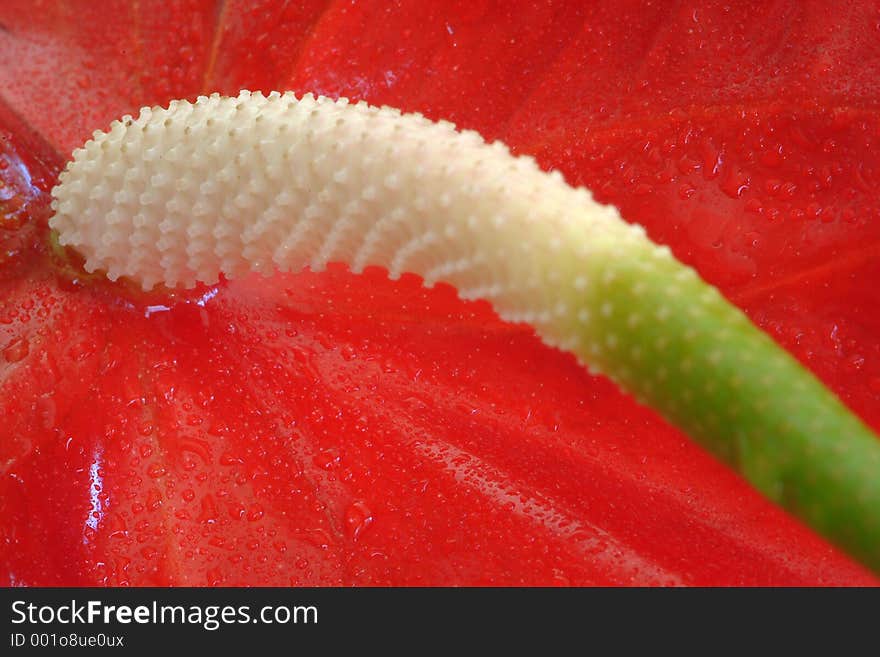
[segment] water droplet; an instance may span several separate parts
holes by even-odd
[[[686,200],[692,197],[696,190],[694,186],[688,183],[685,183],[680,186],[678,191],[678,195],[681,200]]]
[[[339,465],[342,459],[340,454],[334,448],[330,448],[321,451],[313,457],[313,463],[318,467],[327,470],[329,470]]]
[[[347,509],[345,513],[345,521],[346,533],[352,540],[357,541],[361,534],[372,524],[373,520],[372,513],[363,500],[355,500]]]
[[[2,352],[3,356],[7,362],[11,363],[18,362],[25,358],[29,352],[29,340],[25,337],[21,337],[15,339],[6,346]]]
[[[229,453],[223,453],[220,458],[219,461],[221,465],[228,466],[240,464],[244,463],[243,459],[239,457]]]
[[[323,549],[327,549],[332,542],[331,534],[324,529],[319,528],[315,529],[302,531],[299,535],[308,542],[316,547]]]
[[[147,471],[148,475],[153,478],[158,478],[163,476],[167,473],[167,469],[162,465],[158,463],[153,463],[155,464],[150,465]]]
[[[151,546],[145,546],[141,551],[141,553],[145,559],[150,560],[154,559],[158,556],[159,552],[155,547]]]
[[[154,511],[160,508],[163,502],[163,498],[161,494],[158,490],[154,488],[148,493],[146,501],[148,508]],[[162,468],[163,474],[166,472],[164,468]]]
[[[780,186],[779,191],[779,195],[784,198],[793,198],[796,193],[798,188],[796,184],[792,182],[785,182]]]
[[[764,210],[760,200],[756,198],[751,198],[746,201],[745,208],[746,211],[755,214],[762,214]]]
[[[552,582],[553,582],[553,586],[560,587],[570,587],[571,583],[570,579],[561,572],[557,570],[554,574]]]
[[[748,246],[752,248],[759,248],[761,241],[761,234],[756,231],[749,231],[744,235],[745,243]]]
[[[723,152],[719,149],[710,141],[705,141],[702,146],[702,155],[703,161],[701,166],[705,180],[711,180],[717,177],[720,170],[723,164],[724,158]]]
[[[768,167],[777,167],[783,162],[783,147],[781,144],[773,148],[766,150],[761,156],[761,163]]]
[[[744,191],[748,189],[750,185],[750,177],[740,170],[730,167],[726,172],[720,185],[721,190],[728,196],[735,199],[740,197]]]
[[[198,519],[202,522],[209,523],[216,523],[217,513],[216,503],[211,495],[206,495],[202,498],[201,505],[201,513]]]

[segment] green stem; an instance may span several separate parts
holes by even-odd
[[[613,258],[603,263],[602,283],[587,291],[581,302],[591,315],[589,342],[600,345],[584,356],[597,362],[609,375],[742,474],[758,490],[880,573],[880,443],[870,429],[849,411],[834,394],[723,297],[677,261],[647,251],[639,258]]]

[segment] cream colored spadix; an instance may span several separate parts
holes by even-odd
[[[535,324],[555,346],[576,347],[575,332],[565,326],[577,318],[569,299],[591,274],[588,262],[604,259],[623,242],[640,241],[651,248],[641,229],[622,222],[613,207],[596,204],[587,190],[570,188],[559,175],[544,173],[530,157],[513,157],[502,143],[487,144],[476,132],[456,132],[454,125],[391,109],[306,96],[242,92],[238,98],[204,96],[195,103],[174,100],[168,108],[144,108],[137,120],[126,116],[78,150],[54,191],[56,215],[51,222],[63,245],[73,246],[85,256],[87,271],[104,270],[111,280],[126,275],[148,289],[161,282],[170,287],[216,282],[222,272],[228,279],[249,271],[321,269],[330,261],[346,262],[357,273],[370,264],[388,268],[393,279],[405,271],[420,274],[428,286],[440,280],[453,284],[464,298],[488,298],[505,318]],[[578,262],[582,270],[574,277],[559,264]]]
[[[387,268],[393,278],[406,271],[420,274],[427,284],[448,281],[466,298],[487,298],[504,319],[531,323],[544,342],[567,349],[648,403],[739,470],[760,490],[880,570],[880,441],[828,390],[693,272],[647,238],[641,228],[625,223],[614,208],[597,204],[586,190],[569,187],[560,175],[543,172],[530,157],[513,157],[502,143],[487,144],[478,134],[385,108],[305,96],[242,93],[238,98],[202,97],[195,103],[174,100],[168,108],[144,108],[138,118],[125,117],[78,149],[53,192],[55,215],[50,222],[61,242],[83,253],[88,271],[104,270],[112,280],[124,275],[148,288],[212,282],[252,271],[321,269],[330,261],[346,262],[357,273],[370,264]]]

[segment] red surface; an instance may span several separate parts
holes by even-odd
[[[148,3],[66,3],[4,2],[0,14],[0,368],[0,584],[230,584],[875,584],[871,575],[753,492],[746,484],[650,412],[579,369],[571,358],[542,346],[527,328],[501,324],[486,305],[459,302],[449,287],[425,292],[414,277],[391,284],[380,271],[356,278],[343,270],[240,281],[177,298],[136,296],[121,286],[86,278],[74,281],[46,252],[47,192],[69,150],[118,115],[174,97],[245,87],[345,94],[449,119],[501,139],[591,188],[697,268],[819,375],[874,427],[880,427],[880,197],[880,77],[880,13],[874,3],[851,2],[830,15],[821,3],[621,3],[546,2],[260,3],[176,2],[161,12]]]

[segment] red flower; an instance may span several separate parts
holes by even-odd
[[[530,154],[615,205],[697,269],[806,364],[872,426],[880,428],[880,306],[876,285],[880,248],[880,78],[880,15],[873,3],[855,3],[830,19],[822,3],[646,3],[522,2],[388,3],[298,2],[48,3],[14,0],[0,8],[0,365],[0,581],[9,584],[811,584],[873,584],[872,576],[775,507],[656,416],[538,342],[527,328],[500,324],[486,304],[461,303],[449,287],[426,292],[413,277],[392,284],[378,271],[358,278],[337,267],[324,274],[251,278],[171,298],[142,295],[79,272],[47,246],[48,191],[71,149],[124,112],[209,91],[289,89],[360,98],[450,119]]]

